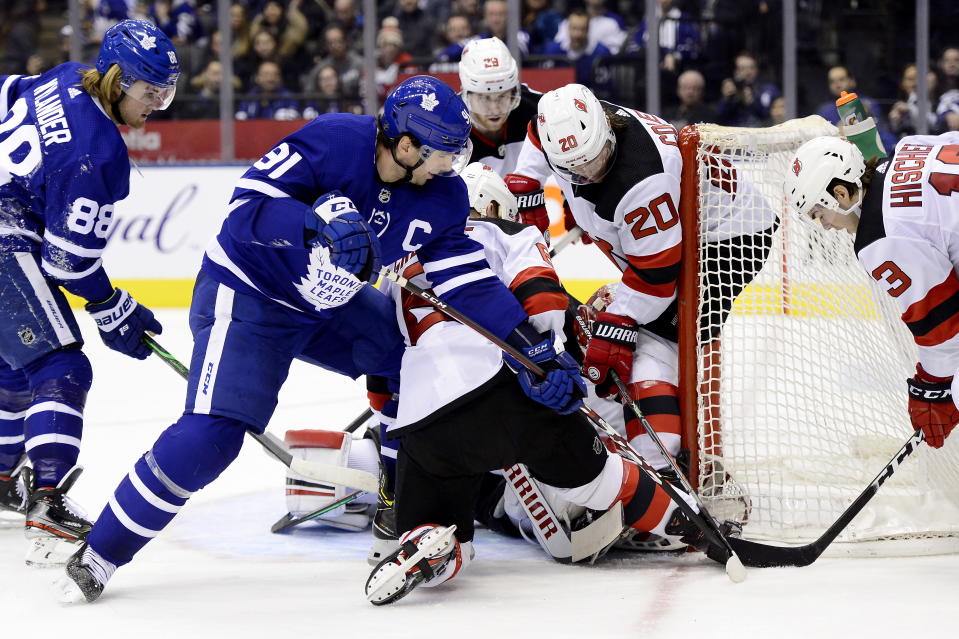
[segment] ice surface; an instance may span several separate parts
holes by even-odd
[[[249,438],[237,462],[214,484],[195,496],[166,530],[114,576],[101,600],[94,605],[69,607],[56,604],[50,586],[60,571],[29,569],[21,561],[26,548],[21,529],[0,529],[0,627],[5,636],[98,637],[190,638],[375,637],[528,637],[614,637],[679,639],[701,637],[844,637],[937,636],[949,636],[959,620],[959,555],[902,559],[822,559],[807,569],[751,569],[745,584],[731,584],[720,567],[697,555],[658,557],[619,556],[588,567],[554,565],[534,546],[479,531],[476,542],[478,557],[467,573],[438,589],[419,589],[397,604],[376,609],[364,600],[363,587],[369,571],[365,558],[371,534],[303,529],[290,535],[271,535],[268,528],[284,511],[283,468]],[[86,348],[94,363],[95,382],[89,397],[80,463],[86,468],[72,495],[95,516],[132,463],[182,410],[184,383],[154,357],[141,363],[104,349],[90,320],[80,312],[81,328],[91,341]],[[287,428],[342,427],[364,409],[365,391],[361,384],[303,365],[295,365],[270,428],[280,436]],[[158,341],[185,361],[191,352],[185,311],[160,311],[165,331]]]

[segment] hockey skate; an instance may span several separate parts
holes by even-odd
[[[87,602],[91,603],[100,597],[108,580],[116,569],[115,565],[105,560],[90,548],[85,542],[70,558],[65,567],[65,575],[55,582],[54,586],[59,602],[70,604]]]
[[[23,525],[24,519],[27,491],[23,481],[21,470],[26,461],[25,455],[12,470],[0,474],[0,528],[9,528]]]
[[[388,489],[385,473],[381,473],[377,505],[372,523],[373,535],[374,540],[368,556],[368,564],[375,566],[397,549],[398,543],[393,492]]]
[[[442,576],[446,577],[446,572],[450,569],[455,570],[460,559],[460,545],[454,535],[456,528],[455,524],[448,527],[427,524],[419,527],[408,533],[399,541],[400,547],[392,552],[375,567],[366,583],[365,590],[368,601],[375,605],[384,605],[392,603],[404,597],[421,584]],[[455,559],[455,564],[450,563]]]
[[[74,466],[61,480],[55,488],[35,488],[35,478],[31,468],[26,467],[21,470],[22,479],[28,491],[26,507],[25,535],[30,542],[30,547],[26,556],[26,564],[31,566],[52,567],[62,566],[76,550],[78,542],[82,542],[92,527],[85,514],[66,494],[76,481],[82,471],[82,467]]]

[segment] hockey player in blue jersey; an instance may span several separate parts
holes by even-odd
[[[352,377],[366,374],[397,380],[405,344],[398,329],[391,299],[367,284],[376,279],[380,262],[392,263],[415,251],[439,296],[470,313],[492,331],[556,372],[529,391],[554,408],[568,411],[579,399],[572,380],[579,372],[558,362],[550,340],[529,325],[525,311],[487,265],[482,247],[464,233],[469,211],[465,183],[456,176],[469,159],[470,117],[462,100],[445,83],[424,75],[401,82],[387,97],[382,117],[324,114],[287,137],[249,169],[236,184],[222,228],[207,248],[194,292],[189,319],[195,340],[185,413],[144,453],[118,487],[95,523],[84,547],[72,557],[59,583],[61,601],[92,601],[99,597],[112,574],[170,522],[192,494],[214,480],[237,457],[246,429],[263,432],[275,408],[278,394],[294,357]]]
[[[113,222],[114,203],[128,196],[130,164],[119,124],[140,128],[153,110],[167,108],[173,97],[179,69],[175,51],[168,38],[151,23],[129,20],[117,24],[106,32],[95,68],[68,62],[38,76],[0,76],[0,359],[0,507],[11,521],[26,525],[26,535],[31,541],[27,564],[64,564],[91,525],[65,495],[81,471],[77,465],[85,400],[92,381],[91,365],[81,349],[83,339],[61,288],[83,298],[108,347],[141,360],[149,354],[140,339],[144,332],[162,330],[152,313],[124,291],[114,288],[100,260]]]

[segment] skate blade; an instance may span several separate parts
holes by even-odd
[[[41,568],[53,568],[65,566],[70,557],[75,553],[82,544],[80,540],[75,541],[51,537],[32,538],[25,559],[26,566]]]
[[[64,574],[52,583],[52,589],[58,603],[68,605],[72,605],[86,603],[86,598],[77,584],[68,576]]]
[[[378,603],[390,597],[403,588],[407,578],[406,571],[427,556],[432,556],[450,544],[456,529],[455,523],[435,537],[429,544],[424,546],[400,564],[389,563],[379,568],[368,584],[366,595],[368,601],[372,603]]]

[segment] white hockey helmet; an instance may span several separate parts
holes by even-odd
[[[508,189],[503,179],[490,167],[481,162],[473,162],[467,166],[461,175],[467,185],[469,202],[471,207],[485,216],[489,203],[497,203],[499,211],[499,218],[516,222],[518,213],[518,205],[516,197]]]
[[[462,95],[471,113],[482,115],[492,115],[507,114],[518,106],[520,101],[520,88],[518,67],[505,44],[497,37],[471,40],[463,50],[459,64],[459,73]]]
[[[846,213],[856,213],[863,197],[862,176],[865,171],[865,163],[861,152],[852,142],[836,137],[825,136],[815,138],[801,145],[788,165],[785,178],[784,191],[787,201],[794,211],[803,216],[809,216],[817,205],[837,212],[844,213],[837,201],[826,189],[834,178],[857,185],[858,201]]]
[[[599,181],[611,166],[616,144],[615,136],[601,103],[587,87],[579,84],[570,84],[555,90],[549,91],[541,97],[538,104],[537,125],[540,142],[550,164],[559,175],[574,184],[584,184]]]

